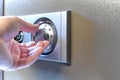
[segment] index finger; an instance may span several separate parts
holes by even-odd
[[[29,32],[34,32],[38,30],[39,26],[38,24],[32,24],[17,17],[17,20],[20,26],[20,30],[22,31]]]

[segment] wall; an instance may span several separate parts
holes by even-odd
[[[71,31],[72,37],[71,41],[72,46],[71,50],[72,56],[72,61],[70,66],[60,64],[51,62],[43,61],[38,61],[33,65],[30,67],[26,69],[21,70],[12,72],[5,72],[4,76],[5,80],[120,80],[120,51],[120,25],[119,27],[120,21],[120,0],[30,0],[32,1],[26,0],[5,0],[5,15],[21,15],[28,14],[41,13],[57,11],[68,10],[68,9],[72,11],[72,33]]]

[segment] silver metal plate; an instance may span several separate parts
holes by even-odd
[[[36,23],[34,22],[40,18],[44,18],[43,17],[50,19],[54,24],[54,28],[55,26],[54,30],[55,28],[57,33],[57,38],[47,38],[48,40],[50,39],[57,39],[56,42],[56,44],[54,50],[48,55],[41,55],[39,56],[39,60],[44,60],[56,62],[68,64],[70,64],[71,48],[71,34],[70,36],[71,30],[70,31],[71,26],[70,22],[71,23],[70,21],[72,20],[70,19],[71,17],[71,11],[62,11],[58,12],[47,13],[39,14],[35,14],[29,15],[19,16],[19,18],[20,18],[27,21],[28,22],[32,23],[32,24]],[[38,27],[40,27],[40,29],[46,28],[45,29],[45,30],[46,31],[42,30],[41,31],[41,33],[44,33],[40,35],[44,35],[48,32],[50,36],[51,34],[54,35],[51,32],[50,33],[48,28],[51,28],[51,25],[47,23],[46,25],[46,23],[42,24]],[[24,34],[24,39],[23,41],[24,43],[29,42],[33,40],[32,37],[31,33],[23,32]],[[44,27],[47,26],[47,28]],[[44,38],[44,37],[45,36],[41,37]],[[41,23],[43,22],[38,22]],[[51,41],[53,40],[49,40]]]

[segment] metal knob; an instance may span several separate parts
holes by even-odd
[[[49,34],[47,34],[44,30],[40,29],[41,30],[36,31],[33,37],[33,40],[36,42],[45,40],[49,40]]]
[[[46,18],[42,18],[38,19],[35,23],[35,24],[39,24],[39,30],[35,32],[35,34],[31,36],[33,36],[33,40],[36,42],[46,40],[50,41],[49,42],[49,46],[44,50],[42,54],[45,55],[47,55],[51,53],[54,49],[56,45],[57,39],[57,32],[55,27],[53,23],[50,19]]]
[[[14,36],[14,40],[15,40],[20,43],[22,43],[24,38],[24,35],[22,31],[19,31],[19,32],[15,38]]]

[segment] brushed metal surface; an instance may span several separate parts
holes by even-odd
[[[4,9],[3,0],[0,0],[0,16],[3,16],[4,11],[3,13],[4,10],[3,7]]]

